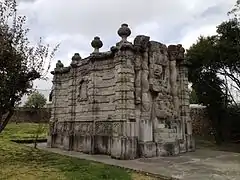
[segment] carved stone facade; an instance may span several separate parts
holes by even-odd
[[[132,43],[128,42],[127,37],[132,33],[127,24],[123,24],[118,31],[118,35],[123,39],[111,48],[109,52],[100,52],[99,50],[103,44],[99,37],[95,37],[91,44],[94,49],[93,53],[88,57],[83,60],[77,52],[73,57],[71,65],[65,68],[59,60],[55,69],[52,73],[54,75],[52,96],[53,104],[52,114],[50,122],[50,130],[48,143],[49,147],[58,147],[67,150],[79,151],[92,154],[107,154],[114,158],[121,159],[133,159],[141,157],[148,157],[174,155],[195,149],[189,112],[189,100],[188,89],[187,68],[184,58],[184,48],[180,45],[173,45],[167,46],[158,42],[150,41],[150,37],[142,35],[137,36]]]

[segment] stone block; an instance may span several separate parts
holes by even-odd
[[[153,127],[152,121],[146,120],[141,120],[140,123],[140,133],[139,137],[140,141],[144,142],[148,142],[153,140],[152,135],[152,125]]]
[[[94,153],[93,144],[93,137],[89,135],[74,135],[73,140],[73,150],[76,151],[83,152],[89,154],[90,154]]]
[[[137,146],[138,148],[137,141],[137,137],[124,137],[121,136],[117,137],[112,137],[111,150],[111,157],[115,159],[128,160],[137,158]]]
[[[72,144],[73,138],[70,134],[70,137],[69,135],[65,135],[64,137],[63,135],[63,149],[68,151],[72,150]]]
[[[187,151],[190,152],[195,151],[196,147],[195,141],[192,135],[186,135],[186,137]]]
[[[135,159],[138,157],[138,151],[137,153],[138,144],[137,137],[127,137],[123,139],[122,140],[123,146],[125,146],[124,157],[124,159],[130,160]]]
[[[164,143],[156,143],[156,156],[167,156],[168,154],[168,153],[164,147]]]
[[[180,148],[179,141],[174,141],[176,142],[168,142],[164,144],[164,148],[167,153],[168,156],[174,156],[179,154],[180,152]]]
[[[122,146],[121,137],[112,137],[111,148],[111,157],[117,159],[121,159],[122,157]]]
[[[145,158],[149,158],[158,156],[157,155],[157,147],[155,142],[139,142],[139,156]]]
[[[48,135],[47,140],[47,146],[48,148],[52,148],[53,146],[53,135]]]
[[[51,139],[52,143],[51,141],[51,147],[55,148],[59,148],[63,149],[63,138],[62,134],[58,133],[60,134],[56,134],[52,135],[52,141]]]
[[[94,138],[94,153],[97,154],[105,154],[110,155],[111,151],[111,136],[107,136],[95,135]]]
[[[169,142],[161,143],[157,143],[157,156],[175,156],[179,154],[180,154],[180,146],[179,141],[174,141],[176,142]]]
[[[186,140],[180,140],[180,153],[185,153],[187,150],[187,145]]]

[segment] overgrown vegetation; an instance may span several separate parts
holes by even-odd
[[[234,9],[229,13],[230,19],[217,26],[217,35],[205,37],[199,37],[197,43],[192,45],[188,51],[186,57],[189,63],[189,80],[193,83],[192,87],[199,103],[204,104],[207,108],[208,112],[214,132],[216,142],[219,144],[222,142],[231,140],[233,136],[238,134],[238,137],[234,137],[240,139],[240,131],[234,133],[233,127],[240,124],[237,119],[240,119],[239,108],[236,98],[236,94],[239,95],[240,91],[240,32],[239,15],[240,1],[238,0]]]
[[[26,17],[17,15],[17,5],[16,0],[2,0],[0,3],[0,96],[0,133],[1,133],[9,121],[14,111],[14,107],[21,99],[24,94],[29,93],[32,87],[32,82],[37,79],[44,79],[50,67],[50,62],[54,55],[58,47],[58,45],[51,50],[51,53],[49,45],[44,45],[40,37],[40,39],[36,46],[31,46],[27,36],[29,30],[26,26]]]

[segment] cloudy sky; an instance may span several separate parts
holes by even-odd
[[[210,35],[215,34],[216,26],[228,18],[227,13],[233,6],[236,0],[19,0],[19,13],[27,16],[27,20],[28,25],[31,30],[29,36],[32,41],[38,40],[40,36],[44,38],[45,42],[54,45],[61,42],[61,45],[52,64],[52,69],[59,58],[66,65],[70,65],[71,57],[75,52],[79,52],[82,57],[88,56],[92,51],[90,43],[94,36],[100,36],[104,44],[102,51],[107,50],[119,40],[119,38],[116,32],[122,23],[126,23],[130,26],[132,33],[130,40],[135,36],[139,34],[149,35],[152,40],[156,40],[166,44],[177,43],[182,43],[186,49],[201,35]],[[51,81],[39,81],[35,83],[35,87],[42,89],[51,89]]]

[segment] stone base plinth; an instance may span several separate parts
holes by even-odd
[[[195,141],[192,135],[186,135],[186,137],[187,151],[190,152],[195,151],[196,147]]]
[[[50,148],[60,148],[68,151],[72,150],[73,136],[71,135],[55,134],[53,135],[48,136],[47,145]]]
[[[186,140],[181,140],[179,141],[180,143],[180,153],[184,153],[187,152],[187,144]]]
[[[156,143],[157,151],[157,156],[175,156],[180,154],[180,144],[178,140],[177,140],[173,142],[166,142]]]
[[[157,151],[156,144],[155,142],[140,142],[139,145],[139,156],[145,158],[157,157],[156,156]]]
[[[63,149],[68,151],[72,150],[73,136],[71,135],[64,135],[63,138]]]
[[[115,159],[127,160],[136,159],[138,157],[137,150],[138,145],[137,142],[137,137],[125,137],[119,136],[121,137],[112,137],[111,148],[111,157]]]
[[[103,136],[97,135],[95,136],[94,137],[94,153],[97,154],[105,154],[110,155],[111,153],[111,136]]]
[[[73,140],[73,150],[76,151],[77,151],[89,154],[93,154],[94,151],[93,146],[93,137],[89,135],[84,136],[82,135],[74,135]]]
[[[52,148],[52,144],[53,144],[52,140],[52,138],[53,140],[52,135],[48,135],[47,138],[47,146],[48,148]]]
[[[138,142],[138,137],[128,137],[120,136],[116,137],[100,135],[91,136],[89,135],[76,135],[62,134],[53,134],[48,137],[47,146],[51,148],[60,148],[68,151],[72,150],[89,154],[101,154],[110,155],[113,159],[129,160],[139,158],[148,158],[160,156],[175,156],[186,152],[195,151],[196,147],[195,146],[195,142],[192,136],[186,136],[185,140],[181,140],[156,142],[151,141],[149,142]]]
[[[53,134],[49,136],[47,142],[48,147],[55,148],[59,148],[63,149],[63,135],[61,134]]]

